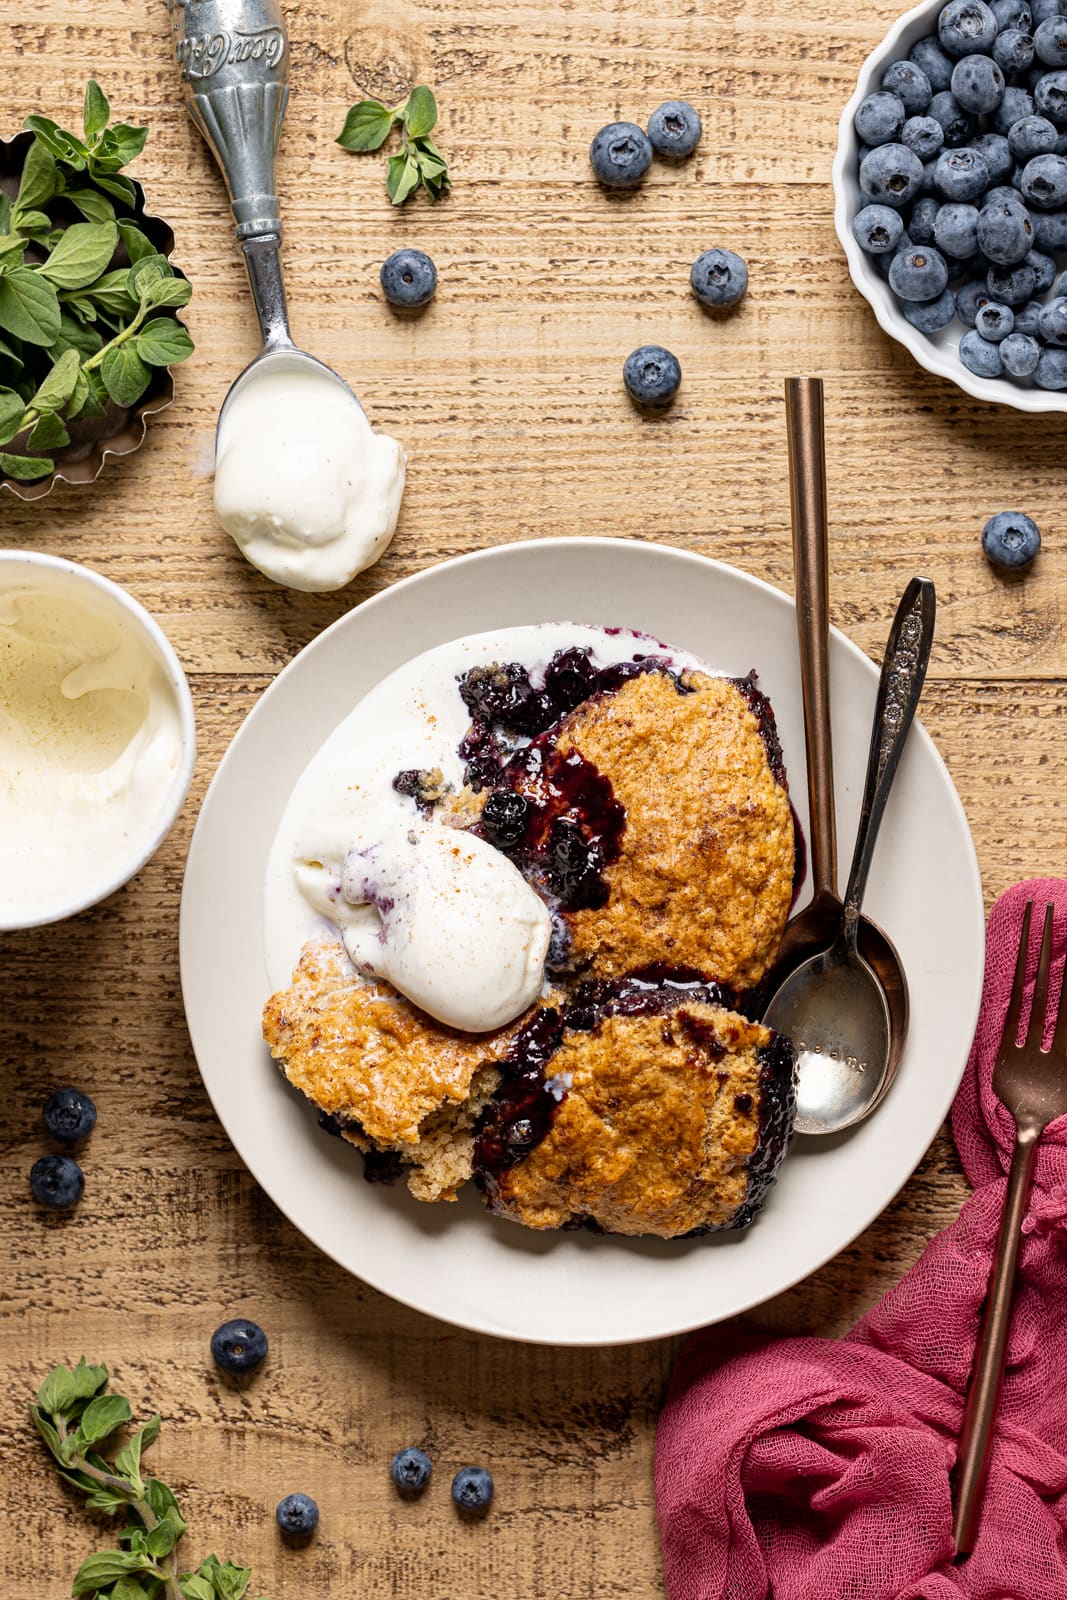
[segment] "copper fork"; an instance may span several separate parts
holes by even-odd
[[[1051,1049],[1043,1049],[1052,950],[1053,904],[1047,903],[1031,1010],[1022,1044],[1017,1041],[1022,1008],[1033,904],[1026,903],[1013,987],[993,1077],[993,1089],[1015,1119],[1016,1131],[1003,1212],[968,1393],[955,1471],[954,1536],[959,1556],[970,1552],[975,1540],[989,1462],[1016,1284],[1019,1253],[1040,1136],[1049,1123],[1067,1112],[1067,1009],[1061,989]]]

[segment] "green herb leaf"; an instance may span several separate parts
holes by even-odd
[[[87,1509],[100,1511],[104,1514],[110,1516],[129,1507],[129,1497],[118,1492],[102,1486],[94,1486],[86,1499],[85,1504]]]
[[[64,161],[76,170],[84,170],[87,151],[83,143],[61,128],[51,119],[41,115],[34,114],[26,117],[23,126],[36,134],[37,138],[54,157]]]
[[[102,1587],[111,1583],[127,1574],[148,1570],[143,1557],[131,1553],[117,1550],[99,1552],[89,1557],[78,1570],[73,1581],[71,1593],[74,1597],[93,1594]]]
[[[171,318],[155,318],[146,323],[136,338],[136,350],[141,359],[150,366],[167,367],[181,362],[191,355],[195,347],[192,339],[182,324]]]
[[[179,1578],[179,1589],[186,1600],[216,1600],[216,1592],[212,1584],[206,1579],[197,1574],[186,1574]]]
[[[148,134],[148,127],[137,127],[119,122],[109,129],[104,141],[104,147],[108,155],[124,166],[128,164],[142,153]]]
[[[52,219],[44,212],[38,211],[13,212],[17,232],[26,237],[31,237],[37,242],[42,242],[42,236],[47,237],[53,227]]]
[[[149,256],[156,254],[155,247],[135,224],[120,219],[117,224],[120,237],[125,246],[132,265]]]
[[[0,327],[29,344],[47,346],[53,343],[60,327],[60,308],[55,288],[36,271],[21,265],[0,277]]]
[[[26,247],[26,240],[19,234],[0,236],[0,274],[22,263]]]
[[[137,301],[129,292],[127,268],[118,268],[106,273],[94,282],[86,286],[83,292],[74,299],[65,298],[65,304],[81,308],[87,303],[94,320],[97,308],[116,316],[126,322],[131,321],[137,309]]]
[[[63,1365],[54,1368],[38,1391],[38,1404],[43,1411],[54,1417],[68,1412],[77,1397],[75,1374]]]
[[[57,450],[70,442],[70,436],[60,418],[52,412],[45,412],[34,426],[27,440],[27,450],[40,452]]]
[[[129,180],[120,176],[106,175],[94,170],[91,175],[96,186],[107,194],[118,200],[128,207],[132,207],[136,199],[136,193],[133,183]]]
[[[146,310],[161,308],[180,308],[188,303],[192,295],[191,285],[185,279],[171,278],[154,283],[141,293],[141,306]]]
[[[110,107],[108,99],[95,80],[89,80],[86,87],[84,101],[84,133],[86,142],[90,144],[94,143],[107,126],[110,116]]]
[[[336,142],[349,151],[357,152],[378,150],[388,137],[393,125],[393,115],[380,101],[369,99],[352,106],[347,114],[343,128]]]
[[[79,352],[71,348],[62,355],[33,396],[32,404],[37,411],[58,411],[68,401],[73,391],[80,368]],[[71,1374],[71,1385],[73,1389],[74,1380]],[[105,1403],[97,1400],[97,1406]]]
[[[157,1560],[169,1554],[176,1542],[176,1536],[175,1529],[169,1521],[162,1521],[147,1534],[147,1552]]]
[[[109,199],[94,188],[79,188],[65,191],[64,198],[72,203],[89,222],[113,222],[115,218],[115,207]]]
[[[6,443],[18,433],[24,406],[21,398],[11,390],[0,391],[0,407],[7,408],[0,412],[4,419],[0,426],[0,442]],[[45,1417],[40,1406],[30,1405],[29,1412],[35,1428],[52,1455],[58,1460],[60,1443],[57,1431]],[[6,432],[12,421],[15,425],[10,431]],[[8,398],[10,396],[15,403],[13,408]]]
[[[6,235],[10,232],[12,208],[12,201],[6,193],[0,192],[0,235]]]
[[[142,1450],[149,1447],[158,1436],[161,1424],[161,1418],[156,1414],[131,1438],[115,1458],[113,1471],[118,1475],[124,1477],[133,1485],[138,1497],[144,1494],[144,1488],[140,1475],[140,1464]]]
[[[419,185],[420,177],[418,166],[414,158],[406,155],[398,155],[389,158],[387,173],[387,192],[392,203],[397,206],[401,205]]]
[[[79,1422],[78,1432],[82,1445],[89,1445],[107,1438],[130,1419],[132,1414],[129,1400],[125,1396],[109,1394],[94,1398],[86,1408]],[[106,370],[107,357],[103,362]]]
[[[408,132],[412,138],[418,138],[430,133],[437,121],[438,112],[435,98],[432,91],[426,85],[418,85],[412,91],[408,99],[404,119]]]
[[[84,417],[94,417],[103,415],[105,411],[106,393],[98,373],[94,372],[86,373],[82,371],[67,410],[69,420],[74,420]]]
[[[127,1575],[119,1580],[110,1591],[110,1600],[149,1600],[149,1592],[139,1581],[135,1576]]]
[[[85,326],[64,310],[62,314],[60,331],[52,348],[52,353],[57,356],[62,356],[70,349],[77,350],[83,358],[88,358],[96,354],[102,347],[103,339],[97,328]]]
[[[31,211],[40,211],[59,191],[59,176],[54,155],[39,139],[35,138],[29,149],[23,168],[17,197],[14,208],[14,226],[19,227],[19,214]]]
[[[167,1518],[173,1524],[179,1537],[186,1530],[187,1524],[181,1515],[177,1500],[168,1486],[159,1479],[149,1477],[145,1484],[145,1497],[153,1513],[157,1519]]]
[[[100,276],[111,260],[118,243],[118,234],[114,223],[85,223],[75,223],[67,228],[46,262],[39,269],[40,273],[58,288],[68,290],[84,287]]]
[[[148,386],[151,376],[150,370],[140,358],[130,342],[109,348],[104,354],[100,369],[105,387],[109,395],[120,406],[131,406],[138,400]]]
[[[139,257],[128,270],[127,277],[129,292],[134,298],[139,300],[143,291],[151,284],[173,275],[173,270],[165,257],[154,250],[151,254]]]
[[[20,481],[32,481],[48,475],[54,470],[54,463],[51,459],[27,457],[0,451],[0,473]]]

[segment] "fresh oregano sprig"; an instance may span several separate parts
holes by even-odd
[[[353,105],[347,114],[344,126],[336,141],[347,150],[357,152],[376,151],[384,145],[397,124],[402,138],[400,151],[388,157],[386,184],[388,196],[394,205],[403,205],[421,186],[435,202],[450,182],[445,159],[430,135],[437,122],[438,110],[433,92],[426,85],[417,85],[403,103],[391,109],[378,100],[368,99]]]
[[[69,422],[103,414],[108,398],[124,408],[135,404],[150,384],[153,368],[182,362],[195,348],[187,330],[172,316],[151,315],[187,304],[192,290],[156,249],[131,216],[136,191],[119,170],[143,149],[148,129],[109,123],[110,105],[99,85],[90,80],[85,93],[82,136],[71,133],[42,115],[28,116],[25,125],[33,134],[15,199],[0,193],[0,473],[27,482],[54,470],[53,452],[69,442]],[[17,439],[18,449],[3,449]]]
[[[83,1356],[76,1368],[57,1366],[42,1385],[30,1412],[35,1428],[58,1465],[61,1479],[84,1494],[86,1507],[110,1517],[125,1513],[125,1523],[118,1535],[119,1547],[92,1554],[76,1572],[70,1594],[90,1600],[242,1600],[251,1580],[251,1570],[210,1556],[194,1571],[179,1572],[177,1546],[188,1528],[172,1491],[159,1479],[142,1474],[142,1454],[160,1433],[160,1417],[155,1415],[109,1456],[108,1443],[131,1420],[132,1412],[128,1398],[108,1391],[109,1377],[107,1366],[88,1364]]]

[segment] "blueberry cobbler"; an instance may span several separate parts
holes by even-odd
[[[579,1226],[671,1238],[748,1225],[784,1157],[795,1106],[793,1045],[745,1015],[776,956],[798,878],[797,838],[772,710],[755,681],[714,674],[691,657],[626,632],[557,626],[477,637],[429,654],[371,707],[346,747],[359,770],[329,826],[308,824],[291,851],[297,885],[321,918],[290,982],[264,1008],[264,1037],[289,1080],[318,1107],[322,1125],[362,1150],[369,1179],[404,1178],[417,1199],[452,1199],[472,1180],[493,1212],[539,1230]],[[350,774],[342,751],[329,782]],[[524,643],[512,659],[489,645]]]

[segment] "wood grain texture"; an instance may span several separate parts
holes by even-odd
[[[296,336],[351,378],[374,420],[406,441],[412,461],[401,529],[385,559],[341,596],[309,597],[277,589],[249,569],[214,522],[208,473],[214,417],[230,379],[254,351],[254,326],[221,183],[179,103],[163,0],[100,0],[88,11],[57,0],[23,0],[0,28],[0,134],[11,135],[31,108],[74,118],[86,75],[99,76],[120,116],[153,129],[137,171],[196,288],[188,319],[200,346],[138,455],[110,465],[94,490],[60,489],[37,506],[0,498],[4,543],[79,558],[128,586],[162,621],[192,675],[202,744],[195,788],[178,829],[125,893],[60,929],[0,938],[0,1052],[7,1091],[0,1127],[0,1567],[13,1600],[59,1600],[78,1561],[102,1539],[38,1457],[19,1408],[55,1359],[107,1358],[135,1399],[165,1417],[156,1463],[183,1493],[195,1550],[230,1553],[255,1565],[255,1593],[407,1600],[653,1600],[662,1595],[651,1492],[653,1429],[674,1349],[668,1342],[602,1352],[524,1348],[470,1337],[402,1309],[349,1278],[305,1244],[241,1168],[205,1097],[185,1033],[176,966],[181,869],[199,799],[229,740],[276,670],[349,606],[436,560],[506,540],[569,534],[643,535],[720,557],[786,588],[791,585],[782,378],[810,370],[827,379],[834,620],[876,655],[905,577],[925,570],[939,587],[939,636],[924,716],[952,771],[974,830],[989,899],[1021,875],[1062,870],[1067,542],[1064,538],[1062,424],[979,404],[925,373],[881,334],[850,284],[833,231],[829,172],[838,116],[863,58],[893,20],[897,0],[872,0],[857,19],[826,0],[567,0],[535,7],[526,0],[292,0],[293,92],[280,167]],[[901,1195],[837,1261],[753,1315],[758,1326],[839,1334],[894,1282],[957,1211],[967,1189],[945,1133]],[[398,215],[385,203],[380,159],[349,157],[332,142],[350,102],[368,92],[397,98],[418,78],[437,85],[455,193],[433,211],[418,201]],[[611,198],[592,181],[585,150],[597,126],[679,94],[695,102],[706,124],[698,157],[678,170],[657,164],[640,193]],[[87,1196],[70,1218],[42,1219],[29,1202],[26,1169],[44,1146],[38,1111],[49,1090],[73,1079],[97,1099],[101,1123],[86,1154]],[[1037,571],[1022,584],[997,580],[978,552],[984,518],[1020,496],[1047,533]],[[269,1370],[248,1390],[225,1388],[206,1359],[210,1329],[236,1310],[258,1317],[273,1339]],[[680,355],[685,383],[671,415],[649,422],[628,406],[620,383],[624,355],[648,339]],[[707,318],[687,292],[689,263],[714,242],[744,251],[753,289],[735,318]],[[441,289],[425,316],[401,321],[381,301],[376,268],[403,241],[431,250]],[[446,1502],[450,1472],[468,1461],[492,1466],[499,1501],[485,1526],[461,1526]],[[409,1441],[428,1444],[438,1465],[435,1492],[413,1508],[398,1504],[387,1479],[388,1456]],[[322,1503],[321,1537],[306,1553],[284,1551],[272,1529],[275,1500],[299,1488]]]

